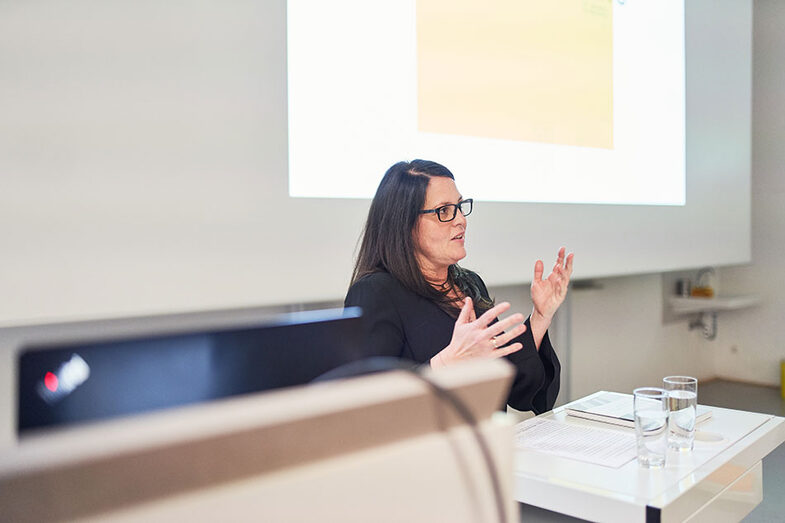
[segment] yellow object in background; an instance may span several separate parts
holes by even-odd
[[[781,360],[781,396],[784,400],[785,398],[785,360]]]
[[[693,287],[691,291],[691,297],[701,297],[710,298],[714,296],[714,291],[712,287]]]
[[[712,298],[715,294],[714,290],[716,273],[712,267],[705,267],[698,271],[696,279],[696,284],[692,287],[691,294],[692,297]]]

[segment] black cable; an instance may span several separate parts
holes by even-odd
[[[451,391],[442,387],[423,375],[420,371],[424,366],[408,361],[390,357],[376,357],[350,363],[332,370],[315,379],[314,382],[353,377],[394,370],[403,370],[425,383],[437,399],[449,405],[470,428],[478,447],[481,451],[492,485],[497,512],[500,523],[506,523],[506,509],[496,467],[485,439],[479,429],[476,420],[467,406],[458,396]],[[441,429],[447,433],[446,425]]]

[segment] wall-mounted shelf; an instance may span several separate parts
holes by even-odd
[[[704,338],[711,340],[716,339],[717,327],[717,312],[743,309],[757,305],[760,301],[760,297],[753,295],[728,295],[710,298],[694,297],[684,297],[672,296],[668,298],[668,303],[673,314],[677,316],[691,315],[698,314],[697,318],[689,323],[689,330],[698,328],[702,330]]]
[[[669,303],[673,313],[679,315],[684,315],[708,312],[716,312],[741,309],[751,307],[760,303],[760,297],[753,295],[738,295],[736,296],[720,296],[711,298],[691,297],[678,297],[674,296],[669,298]]]

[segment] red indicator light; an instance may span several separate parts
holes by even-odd
[[[44,379],[44,383],[47,389],[53,392],[57,391],[58,385],[58,379],[55,374],[51,372],[46,372]]]

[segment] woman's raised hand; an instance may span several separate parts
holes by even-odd
[[[451,342],[448,346],[431,359],[431,366],[435,368],[448,365],[460,361],[478,358],[498,358],[522,349],[522,344],[517,342],[507,345],[511,340],[525,332],[524,317],[518,312],[491,325],[492,321],[510,308],[510,304],[506,302],[499,304],[485,312],[479,318],[475,318],[474,309],[471,298],[467,297],[456,321]]]
[[[549,323],[556,311],[564,300],[566,296],[573,268],[574,253],[570,253],[565,259],[565,248],[561,247],[558,253],[556,262],[551,273],[547,278],[543,280],[544,265],[540,259],[535,263],[534,276],[531,286],[531,296],[534,306],[535,315],[539,315]]]

